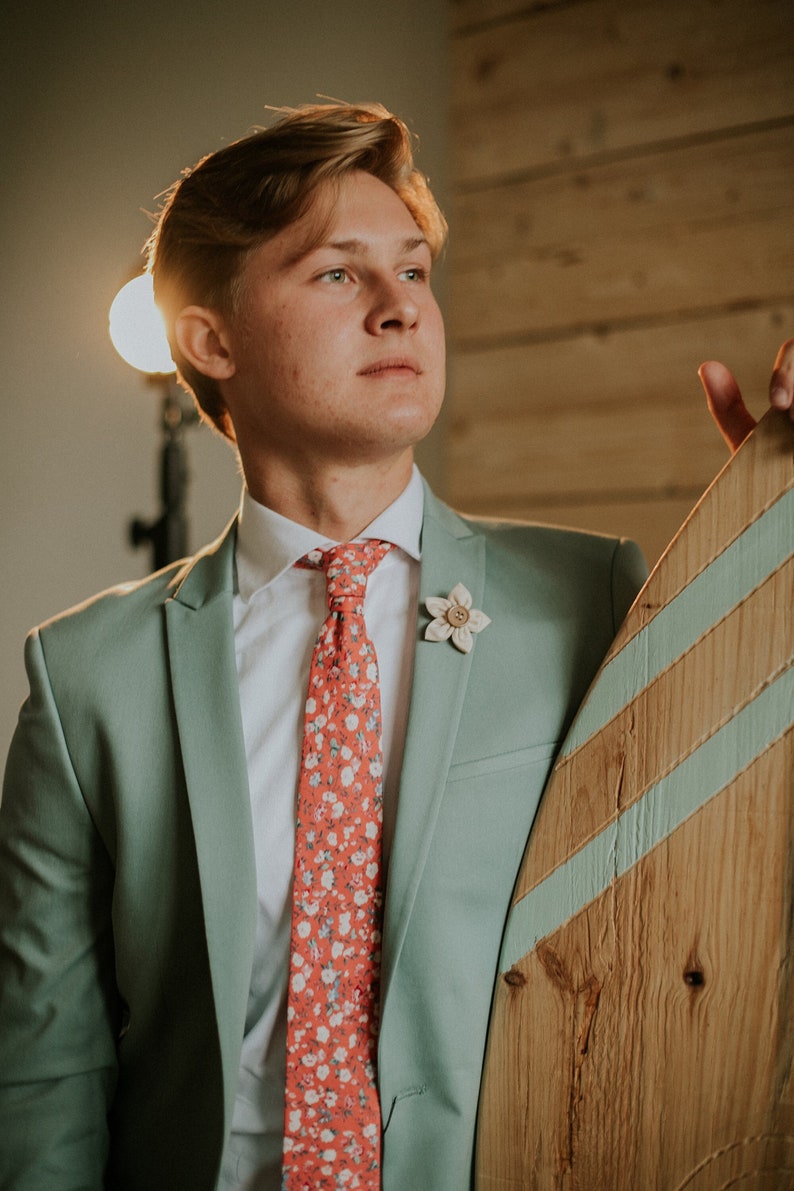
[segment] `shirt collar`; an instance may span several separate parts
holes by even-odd
[[[256,501],[244,487],[241,501],[235,554],[238,593],[246,603],[259,591],[271,583],[312,549],[325,549],[336,543],[314,530],[290,520]],[[418,469],[414,465],[410,481],[399,497],[371,522],[358,537],[379,539],[391,542],[415,560],[419,561],[424,499],[423,484]]]

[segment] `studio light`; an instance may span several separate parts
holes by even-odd
[[[112,343],[121,357],[133,367],[149,375],[170,374],[176,371],[167,340],[162,316],[155,303],[151,275],[146,271],[125,284],[118,292],[111,305],[109,313],[109,331]]]

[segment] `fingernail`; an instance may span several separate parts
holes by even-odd
[[[788,392],[782,387],[779,386],[772,389],[770,393],[770,403],[777,408],[788,408],[790,402]]]

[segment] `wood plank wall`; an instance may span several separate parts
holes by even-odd
[[[757,416],[766,408],[766,384],[777,347],[794,332],[794,3],[782,0],[452,0],[451,246],[448,259],[450,367],[446,444],[447,495],[454,506],[480,513],[532,518],[632,536],[653,563],[728,454],[706,413],[696,369],[705,358],[723,359],[737,374]]]

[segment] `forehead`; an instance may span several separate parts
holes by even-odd
[[[388,185],[374,176],[362,171],[352,171],[337,179],[321,184],[304,219],[316,221],[322,227],[327,226],[329,230],[351,223],[359,223],[364,227],[387,231],[393,227],[398,235],[419,230],[410,211],[398,194]]]
[[[364,253],[379,250],[399,250],[403,245],[424,243],[425,239],[409,210],[396,192],[374,176],[360,171],[354,171],[337,179],[326,181],[319,186],[308,209],[299,219],[288,225],[254,251],[254,255],[276,268],[287,267],[324,248],[343,247],[347,250]]]

